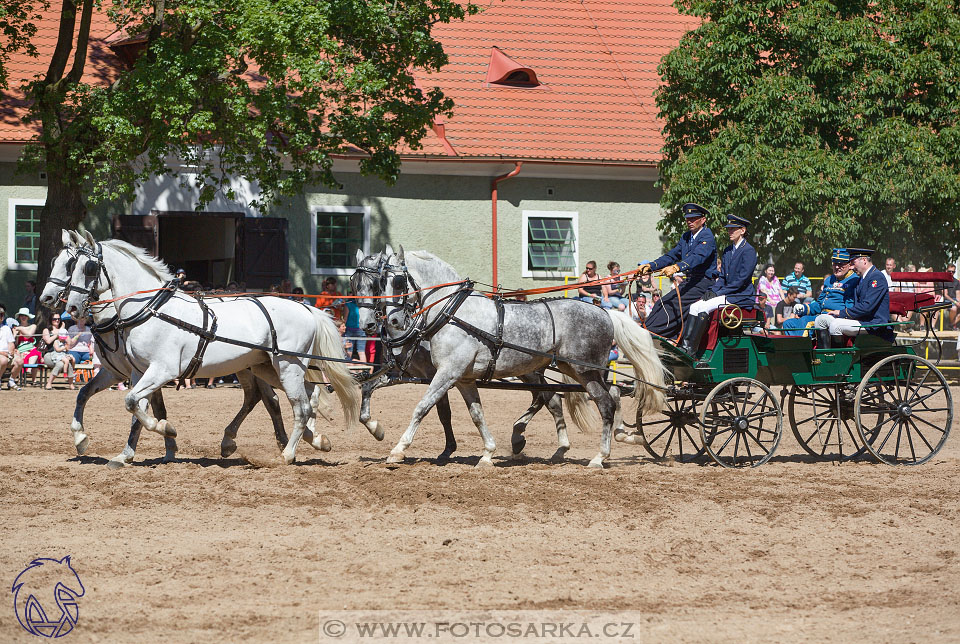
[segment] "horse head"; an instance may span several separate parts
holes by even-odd
[[[80,248],[87,246],[87,241],[76,231],[62,230],[62,238],[63,247],[53,261],[50,273],[39,298],[39,303],[43,306],[56,311],[62,310],[71,282],[73,269],[78,257]]]

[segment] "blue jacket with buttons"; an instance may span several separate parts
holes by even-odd
[[[863,324],[881,324],[890,322],[889,311],[889,295],[888,284],[885,277],[875,266],[871,266],[870,270],[862,277],[855,291],[854,304],[840,309],[839,317],[858,320]],[[877,327],[866,330],[870,333],[882,337],[890,341],[894,341],[894,331],[889,327]]]
[[[726,296],[726,301],[745,309],[753,309],[756,301],[756,289],[752,282],[752,278],[757,264],[757,251],[744,239],[739,248],[735,248],[732,244],[726,247],[722,255],[720,275],[712,289],[717,296]]]
[[[840,310],[846,307],[852,306],[855,300],[855,292],[861,280],[858,274],[851,269],[844,277],[838,279],[835,275],[831,275],[825,280],[824,287],[818,297],[814,302],[804,305],[805,309],[801,316],[819,314],[826,310]]]
[[[718,274],[716,267],[717,255],[715,237],[709,228],[705,227],[700,230],[695,239],[689,230],[683,234],[679,243],[671,250],[659,258],[650,263],[651,270],[659,270],[673,264],[677,265],[691,283],[705,279],[714,280]]]

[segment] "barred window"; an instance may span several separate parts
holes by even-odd
[[[14,238],[13,259],[18,264],[34,264],[38,262],[40,229],[40,215],[44,205],[29,205],[17,204],[14,208]]]
[[[336,274],[355,267],[357,249],[365,250],[367,244],[369,208],[363,207],[335,206],[321,208],[314,213],[314,234],[313,247],[314,253],[313,274],[331,273]]]
[[[524,276],[544,275],[552,273],[568,273],[576,270],[577,264],[577,237],[575,213],[567,213],[537,212],[525,212],[526,227]]]

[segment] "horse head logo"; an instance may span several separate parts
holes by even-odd
[[[34,635],[50,638],[59,638],[71,632],[78,621],[79,613],[78,598],[83,596],[85,592],[83,585],[71,564],[70,555],[61,559],[37,558],[15,578],[11,591],[15,597],[15,608],[18,621],[24,629]]]

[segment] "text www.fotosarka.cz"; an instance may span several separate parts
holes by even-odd
[[[391,641],[400,640],[406,642],[441,641],[498,642],[525,641],[556,642],[581,640],[620,641],[639,640],[639,630],[646,617],[637,612],[555,611],[408,611],[384,610],[379,611],[321,611],[319,615],[319,642]]]

